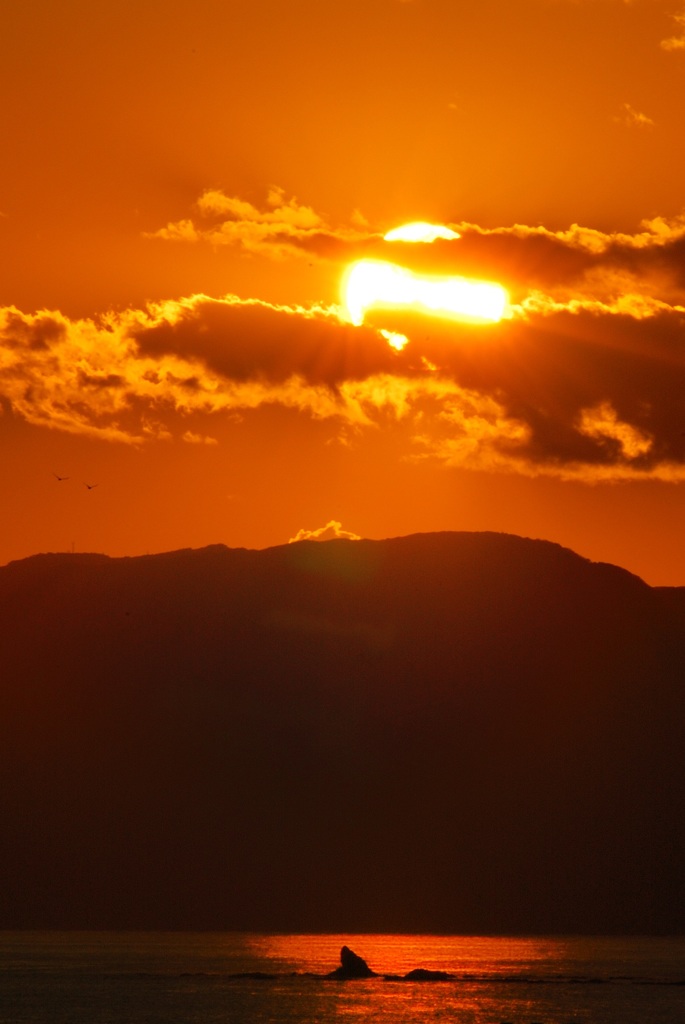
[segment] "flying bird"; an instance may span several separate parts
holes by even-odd
[[[99,485],[97,484],[89,484],[84,482],[84,487],[85,485],[88,490],[91,490]]]
[[[59,482],[64,481],[69,479],[69,477],[65,476],[61,476],[53,472],[53,474]]]

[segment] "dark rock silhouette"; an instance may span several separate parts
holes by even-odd
[[[370,969],[365,960],[344,945],[340,952],[341,965],[326,977],[333,979],[345,980],[369,978],[376,977],[376,973]]]
[[[431,970],[423,968],[417,968],[410,971],[403,976],[403,980],[418,981],[444,981],[453,980],[454,976],[448,972],[437,970]]]
[[[262,931],[463,933],[684,933],[685,929],[685,684],[685,588],[652,588],[620,568],[591,562],[557,545],[499,534],[449,532],[375,541],[304,542],[256,552],[215,547],[131,559],[72,554],[41,555],[0,567],[0,873],[0,928],[148,928]]]
[[[365,960],[345,945],[341,949],[340,959],[342,964],[336,969],[323,977],[327,979],[348,980],[380,977],[370,968]],[[386,981],[443,981],[454,980],[454,975],[444,971],[421,968],[416,968],[403,975],[380,975]]]

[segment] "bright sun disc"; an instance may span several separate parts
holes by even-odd
[[[343,287],[344,300],[348,317],[353,324],[359,325],[363,322],[366,310],[372,307],[399,308],[411,308],[437,316],[475,321],[496,322],[502,318],[508,299],[507,291],[499,285],[455,276],[430,276],[415,273],[405,268],[388,262],[367,259],[354,262],[345,275]]]
[[[461,237],[458,233],[442,225],[437,225],[425,222],[412,222],[390,230],[384,236],[384,240],[389,241],[418,242],[429,243],[438,239],[449,240],[455,240]]]

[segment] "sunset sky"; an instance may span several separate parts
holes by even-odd
[[[617,563],[654,585],[685,585],[685,4],[677,0],[143,0],[114,2],[27,0],[6,6],[2,17],[0,223],[0,563],[44,551],[98,551],[120,557],[210,544],[262,548],[323,531],[373,538],[441,530],[494,530],[556,541],[591,559]],[[385,260],[414,271],[498,283],[508,290],[509,306],[499,323],[475,323],[434,316],[403,307],[370,309],[358,327],[345,316],[341,289],[345,271],[358,259]],[[387,231],[414,220],[444,225],[457,236],[424,243],[383,240]],[[408,339],[401,349],[389,343],[393,332]]]

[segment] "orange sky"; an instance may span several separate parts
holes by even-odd
[[[676,0],[288,0],[102,3],[25,1],[3,15],[0,201],[0,562],[47,550],[88,550],[130,555],[212,543],[263,548],[337,521],[349,533],[373,538],[436,530],[498,530],[557,541],[588,557],[622,565],[651,583],[685,585],[685,194],[685,150],[681,144],[685,91],[685,6]],[[359,328],[340,318],[340,281],[349,262],[366,256],[432,272],[500,281],[511,292],[511,314],[498,325],[467,325],[396,311],[374,311]],[[451,226],[461,237],[422,245],[382,241],[387,230],[415,218]],[[410,341],[400,353],[389,346],[380,328],[405,333]]]

